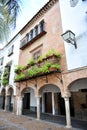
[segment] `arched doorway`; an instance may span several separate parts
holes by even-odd
[[[65,115],[65,107],[64,100],[61,96],[61,93],[59,88],[55,85],[51,84],[46,84],[48,85],[43,86],[40,90],[42,94],[42,97],[40,103],[41,107],[41,111],[42,113],[46,113],[56,115]]]
[[[70,108],[71,112],[70,110],[71,116],[72,116],[78,119],[87,120],[87,79],[81,79],[74,81],[70,86],[71,95],[70,102],[71,100],[70,104]]]
[[[5,100],[6,90],[3,88],[1,92],[0,105],[1,109],[3,109],[4,111],[5,107]]]
[[[36,112],[37,110],[37,104],[34,92],[35,91],[31,88],[27,88],[23,90],[22,93],[22,98],[23,96],[22,101],[22,114],[26,115],[27,114],[31,113],[32,112]]]
[[[8,111],[13,112],[14,101],[13,88],[10,87],[8,90],[7,98],[7,102],[6,109]]]

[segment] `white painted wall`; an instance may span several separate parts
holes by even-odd
[[[87,0],[84,1],[80,0],[79,0],[78,4],[74,7],[71,7],[70,4],[70,0],[60,0],[59,3],[60,3],[60,7],[62,22],[63,32],[67,31],[65,30],[70,30],[75,33],[76,37],[77,49],[75,49],[73,45],[65,42],[64,41],[66,54],[67,64],[67,69],[69,70],[81,67],[87,66],[87,12],[86,14],[87,10]]]
[[[3,69],[4,71],[4,68],[8,62],[12,61],[12,63],[10,73],[9,83],[8,88],[10,84],[12,87],[13,85],[14,93],[15,96],[16,92],[16,87],[14,81],[14,74],[15,76],[14,70],[16,65],[18,65],[19,56],[19,52],[20,48],[19,50],[20,42],[20,34],[18,34],[8,45],[4,47],[2,51],[0,51],[0,58],[3,57],[4,57],[4,59],[3,66],[1,66]],[[8,49],[13,45],[14,45],[13,54],[10,56],[8,56]],[[1,86],[1,90],[2,88],[4,86]]]

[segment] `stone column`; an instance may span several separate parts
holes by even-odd
[[[54,104],[54,93],[52,91],[52,114],[55,115],[55,111]]]
[[[4,110],[6,111],[7,109],[8,101],[7,101],[8,99],[8,95],[6,95],[5,98],[5,106]]]
[[[67,128],[71,128],[72,127],[71,124],[70,109],[69,101],[69,97],[71,96],[71,93],[68,91],[64,93],[65,106],[66,114],[66,126]]]
[[[22,97],[20,95],[17,100],[17,115],[22,115]]]
[[[37,120],[41,119],[40,118],[40,100],[41,96],[37,96]]]
[[[14,94],[12,98],[13,102],[12,100],[13,106],[13,113],[15,113],[15,96]]]

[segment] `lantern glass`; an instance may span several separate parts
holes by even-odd
[[[73,41],[74,41],[75,38],[75,34],[69,30],[67,31],[63,34],[62,35],[63,39],[67,42],[69,43]]]

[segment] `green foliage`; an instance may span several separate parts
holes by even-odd
[[[4,71],[2,79],[2,85],[4,86],[8,85],[9,81],[9,76],[10,72],[9,68],[5,68]]]
[[[16,23],[17,15],[19,14],[20,6],[19,1],[20,1],[22,0],[16,1],[18,0],[13,1],[15,0],[8,0],[10,1],[6,0],[1,0],[0,3],[0,40],[1,42],[6,41],[6,43],[8,39],[11,31],[12,26],[13,27],[15,27]]]
[[[45,73],[49,73],[50,72],[49,69],[51,65],[51,63],[47,63],[49,62],[45,63],[40,69],[40,72]]]
[[[41,62],[45,59],[44,58],[43,56],[39,56],[38,60],[37,61],[37,62]]]
[[[24,68],[23,66],[16,66],[15,71],[14,69],[15,73],[20,74]]]
[[[28,65],[34,65],[36,62],[32,57],[28,62]]]
[[[49,53],[46,53],[45,57],[46,55],[46,59],[47,58],[53,55],[54,55],[58,58],[61,58],[61,54],[60,54],[53,49],[51,49],[47,52]]]
[[[32,67],[34,68],[28,70],[28,76],[31,77],[36,76],[40,71],[38,67],[36,66]]]
[[[47,54],[43,57],[44,56],[40,56],[36,62],[32,57],[28,62],[28,65],[23,67],[24,66],[17,66],[17,68],[15,70],[16,73],[18,74],[15,79],[17,81],[21,81],[19,80],[31,78],[36,76],[40,76],[42,74],[46,74],[52,72],[50,68],[56,68],[56,70],[60,70],[60,65],[56,63],[50,62],[52,61],[48,62],[50,60],[47,60],[47,57],[54,56],[58,57],[56,58],[61,58],[61,55],[54,50],[52,49],[50,50],[49,50]],[[37,63],[42,62],[43,60],[43,64],[39,64],[39,67]],[[24,69],[27,71],[22,71]]]
[[[60,65],[58,64],[52,64],[51,67],[52,68],[60,69]]]
[[[15,77],[16,82],[17,81],[22,80],[26,78],[26,75],[23,73],[21,73]]]
[[[5,88],[6,84],[7,86],[9,82],[7,78],[5,77],[2,78],[2,83]]]

